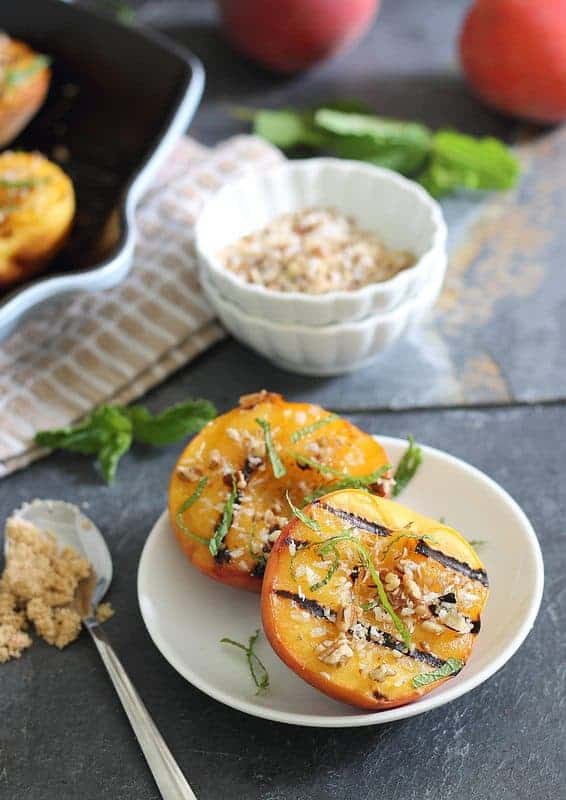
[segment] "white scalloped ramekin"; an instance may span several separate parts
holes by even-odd
[[[233,301],[246,313],[273,322],[319,326],[363,319],[374,313],[391,310],[427,285],[431,271],[446,258],[446,227],[440,207],[419,185],[387,169],[352,161],[327,158],[316,158],[285,163],[264,173],[256,172],[228,184],[218,191],[205,205],[195,226],[195,242],[202,274],[224,297]],[[309,207],[331,207],[354,218],[361,227],[377,233],[390,248],[408,250],[418,257],[415,265],[400,272],[391,279],[352,291],[335,291],[319,295],[276,291],[246,282],[224,267],[218,256],[219,251],[242,236],[264,226],[278,215]]]
[[[435,303],[441,290],[447,263],[445,258],[438,261],[425,287],[421,289],[395,308],[386,312],[376,313],[360,321],[354,321],[324,326],[306,326],[293,323],[281,323],[269,321],[249,314],[221,295],[205,275],[201,275],[201,281],[205,294],[224,325],[233,336],[277,365],[290,371],[313,376],[329,376],[352,372],[369,364],[399,338],[419,323]]]

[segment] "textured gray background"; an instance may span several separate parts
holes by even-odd
[[[558,800],[564,796],[566,727],[565,666],[566,599],[564,576],[566,565],[563,476],[566,451],[566,408],[559,403],[488,408],[380,412],[378,398],[360,381],[313,381],[280,372],[229,340],[187,367],[146,398],[151,408],[159,409],[190,394],[209,397],[225,411],[243,391],[262,386],[282,390],[291,398],[323,396],[330,406],[352,410],[351,419],[372,432],[403,436],[412,431],[418,440],[449,451],[488,472],[521,503],[540,536],[547,571],[545,596],[535,628],[517,655],[488,683],[448,706],[410,720],[374,728],[341,731],[301,729],[260,721],[223,707],[191,687],[164,660],[150,642],[138,611],[135,582],[138,561],[147,533],[164,506],[168,479],[178,448],[155,451],[139,449],[124,459],[115,487],[105,488],[87,460],[65,454],[55,455],[0,483],[0,520],[16,506],[34,496],[59,497],[84,505],[106,535],[116,566],[110,597],[118,613],[107,628],[125,665],[200,800],[228,797],[249,800],[368,800],[377,796],[395,800],[527,800]],[[0,797],[10,800],[98,800],[104,798],[147,800],[159,797],[100,661],[88,638],[83,637],[64,654],[37,643],[21,660],[0,667]],[[453,0],[388,0],[377,28],[354,55],[344,56],[307,79],[280,80],[261,72],[226,49],[207,24],[177,25],[178,34],[204,57],[209,71],[209,94],[193,130],[202,139],[212,143],[231,131],[218,105],[226,97],[258,101],[283,93],[291,99],[315,95],[325,87],[347,81],[358,89],[364,63],[371,58],[391,76],[386,88],[434,121],[439,97],[445,97],[445,110],[473,130],[506,132],[501,121],[470,100],[449,70],[451,43],[464,3]],[[144,18],[177,19],[192,14],[197,20],[211,20],[208,3],[145,3]],[[405,98],[418,70],[431,72],[412,99]],[[403,68],[398,57],[404,45]]]

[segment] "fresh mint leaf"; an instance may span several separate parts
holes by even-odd
[[[492,137],[477,138],[447,130],[441,130],[434,135],[430,163],[419,179],[423,186],[434,196],[440,196],[459,189],[473,191],[504,190],[512,188],[516,184],[520,170],[519,163],[509,149],[500,141]]]
[[[38,445],[52,449],[63,449],[88,455],[96,455],[105,480],[109,483],[113,481],[120,458],[130,448],[132,440],[132,424],[122,408],[111,406],[101,406],[88,415],[86,419],[78,425],[49,431],[42,431],[36,435],[35,440]]]
[[[225,538],[232,524],[233,518],[234,505],[237,497],[237,486],[233,475],[232,478],[232,487],[229,495],[225,503],[220,521],[208,543],[209,550],[212,556],[216,556],[222,547]]]
[[[419,123],[407,122],[364,114],[346,113],[329,109],[319,109],[314,116],[315,123],[324,130],[339,135],[366,137],[374,143],[374,148],[378,150],[382,147],[400,146],[405,147],[409,145],[420,147],[425,154],[429,151],[432,139],[431,130]]]
[[[261,418],[256,418],[256,422],[262,429],[264,433],[265,445],[271,464],[275,479],[279,479],[286,475],[286,469],[280,458],[272,439],[270,423],[266,420]]]
[[[215,416],[216,411],[208,401],[198,400],[178,404],[154,417],[142,406],[125,407],[116,405],[102,405],[89,414],[83,421],[74,426],[37,432],[35,441],[39,446],[51,449],[62,449],[96,457],[105,479],[109,483],[113,482],[120,459],[130,448],[133,441],[137,441],[155,445],[165,445],[182,439],[189,434],[197,432]]]
[[[420,124],[387,119],[373,115],[345,113],[322,108],[315,115],[315,123],[335,137],[332,143],[332,149],[338,156],[371,162],[376,165],[386,167],[407,175],[413,174],[423,167],[430,151],[432,135],[429,129]]]
[[[144,407],[139,405],[131,406],[125,409],[132,423],[134,440],[156,446],[172,444],[190,435],[199,431],[216,416],[216,409],[213,404],[205,400],[190,400],[173,405],[161,413],[154,416]]]
[[[259,635],[259,629],[257,629],[254,634],[250,637],[247,646],[226,636],[219,641],[223,644],[228,644],[241,650],[245,653],[251,677],[254,683],[257,688],[256,695],[266,692],[269,688],[270,683],[267,669],[255,652],[255,648]]]
[[[429,685],[443,678],[456,674],[461,671],[464,665],[462,660],[455,658],[449,658],[441,668],[432,671],[418,674],[412,678],[412,684],[414,688],[418,688]]]
[[[306,112],[298,112],[290,110],[260,110],[255,113],[253,119],[254,132],[281,149],[291,149],[301,146],[316,147],[321,143],[322,139],[310,121],[310,114]]]
[[[394,476],[395,483],[392,494],[396,498],[406,487],[416,473],[422,462],[422,450],[415,442],[413,436],[409,435],[408,440],[409,444],[397,467]]]
[[[119,462],[122,456],[130,449],[132,441],[132,433],[124,431],[115,433],[102,447],[98,455],[98,458],[103,476],[108,484],[113,482]]]

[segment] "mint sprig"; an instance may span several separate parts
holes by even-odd
[[[228,644],[241,650],[245,653],[251,677],[254,683],[257,688],[256,695],[266,692],[269,688],[270,683],[268,671],[264,664],[256,653],[255,648],[259,635],[259,629],[257,629],[254,634],[250,636],[247,646],[226,636],[219,641],[223,644]]]
[[[493,137],[476,138],[453,130],[442,129],[435,132],[421,123],[388,118],[369,113],[359,104],[349,101],[342,101],[310,109],[246,110],[244,116],[252,121],[254,132],[284,150],[303,148],[387,167],[420,182],[433,196],[441,196],[458,190],[477,191],[506,190],[516,185],[520,170],[518,161],[506,145]]]
[[[204,425],[216,416],[216,408],[206,400],[189,400],[175,405],[160,414],[154,416],[143,406],[102,405],[89,414],[83,421],[74,426],[42,431],[36,434],[35,441],[39,446],[54,449],[62,449],[87,455],[95,456],[107,483],[114,481],[120,459],[130,448],[133,442],[159,446],[173,443],[201,430]]]

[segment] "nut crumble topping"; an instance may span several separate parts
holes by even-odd
[[[326,640],[316,647],[317,658],[324,663],[331,665],[344,665],[353,655],[353,651],[344,633],[340,633],[336,639],[332,640]]]
[[[294,291],[317,295],[332,291],[355,290],[368,285],[386,280],[416,262],[413,254],[388,248],[376,234],[360,228],[353,219],[331,208],[309,208],[297,212],[280,215],[263,228],[247,235],[223,249],[219,255],[224,266],[247,282],[278,291],[289,292]]]

